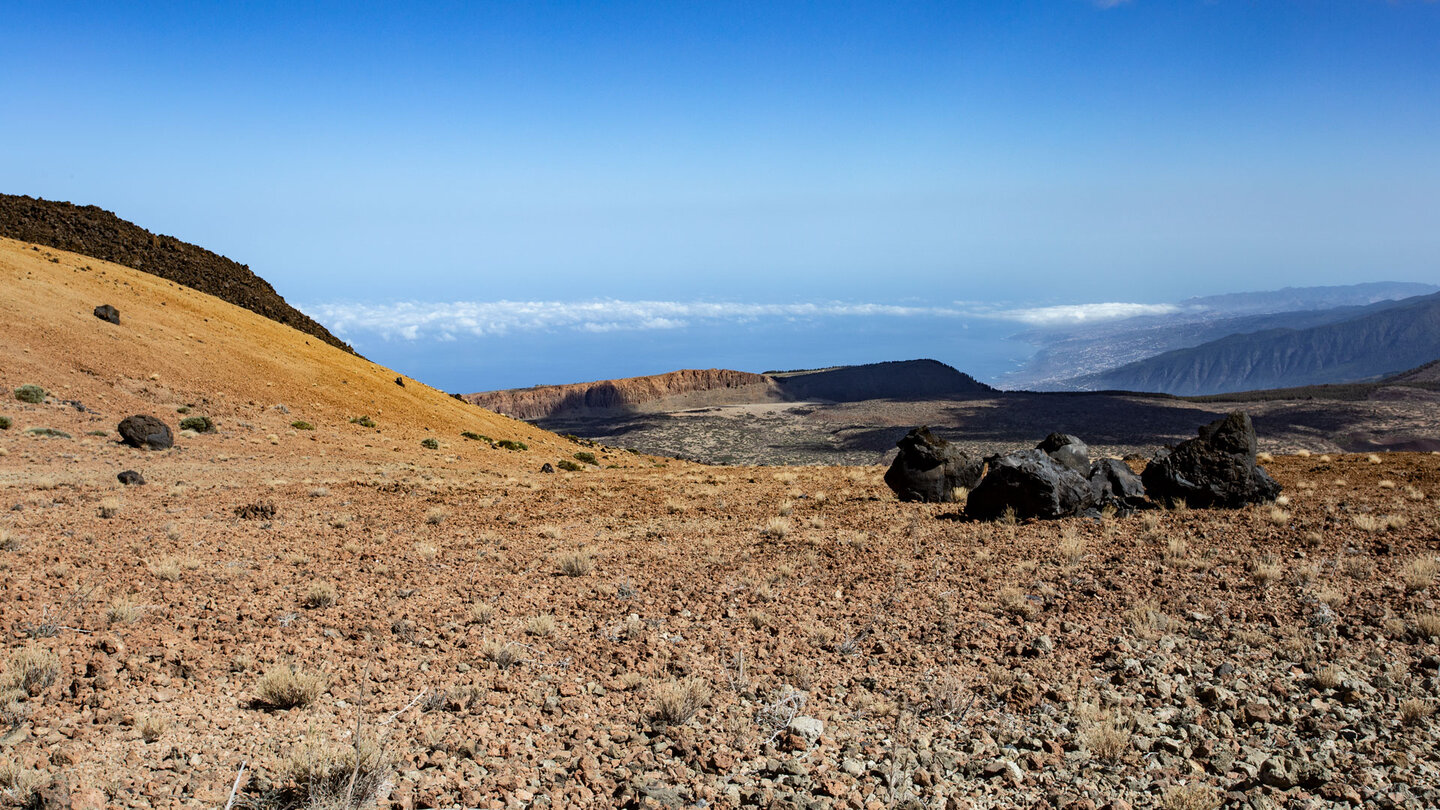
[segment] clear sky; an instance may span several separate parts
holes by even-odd
[[[775,357],[762,368],[850,360],[823,356],[883,319],[888,354],[936,357],[935,331],[970,325],[934,311],[1130,302],[1156,305],[1194,295],[1299,285],[1440,278],[1440,3],[1369,0],[942,2],[762,2],[346,4],[65,3],[12,0],[5,5],[6,46],[0,53],[0,190],[99,205],[154,231],[172,234],[247,263],[286,296],[384,363],[426,355],[433,381],[457,391],[718,365],[727,357]],[[812,351],[786,353],[785,322],[814,330]],[[715,304],[733,307],[713,318],[693,308]],[[918,310],[913,336],[894,327]],[[852,309],[869,303],[898,307],[883,314]]]

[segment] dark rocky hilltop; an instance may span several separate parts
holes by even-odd
[[[0,235],[121,264],[196,289],[320,339],[354,355],[354,350],[313,319],[288,304],[268,282],[254,274],[249,267],[174,237],[154,234],[101,208],[0,193]]]

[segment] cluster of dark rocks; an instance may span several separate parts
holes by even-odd
[[[911,431],[898,443],[900,452],[885,475],[885,481],[902,501],[954,502],[964,488],[967,516],[984,520],[997,519],[1012,511],[1016,518],[1054,518],[1098,512],[1109,507],[1123,514],[1150,507],[1180,502],[1195,508],[1234,508],[1274,500],[1281,486],[1257,464],[1254,424],[1246,413],[1234,412],[1199,429],[1198,436],[1157,454],[1137,477],[1124,460],[1108,458],[1091,461],[1087,445],[1076,436],[1052,432],[1036,448],[981,458],[974,457],[922,426]]]

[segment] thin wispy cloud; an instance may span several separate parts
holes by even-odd
[[[463,336],[488,337],[539,331],[573,331],[600,333],[676,330],[694,326],[831,319],[976,318],[1010,321],[1033,326],[1061,326],[1178,311],[1176,306],[1165,304],[1102,303],[1013,309],[984,308],[964,303],[940,307],[830,301],[826,302],[764,303],[601,299],[588,301],[507,301],[401,302],[380,304],[328,303],[306,307],[307,312],[340,335],[372,334],[387,339],[418,340],[455,340]]]

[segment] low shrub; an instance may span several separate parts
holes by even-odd
[[[524,451],[528,450],[528,446],[523,442],[505,439],[495,442],[496,446],[506,450],[517,451]]]
[[[17,400],[31,404],[40,404],[44,402],[46,396],[46,392],[42,387],[31,384],[26,384],[14,389],[14,395]]]
[[[303,420],[297,420],[291,423],[291,427],[297,430],[307,431],[311,431],[315,430],[315,426],[307,421]]]
[[[368,428],[376,428],[376,423],[372,418],[367,415],[351,418],[350,423],[359,425]]]
[[[573,472],[581,471],[585,468],[583,466],[567,459],[562,459],[556,464],[560,469]]]
[[[25,430],[26,434],[38,437],[47,437],[67,439],[72,438],[70,434],[64,431],[47,427],[32,427]]]
[[[460,435],[467,440],[480,441],[493,445],[495,444],[495,441],[488,436],[471,431],[463,431]]]
[[[215,431],[215,426],[212,420],[208,416],[200,415],[195,416],[189,416],[183,419],[179,423],[180,430],[191,430],[197,433],[210,433]]]
[[[426,438],[421,443],[422,447],[432,450],[439,449],[439,444],[437,440],[433,438]]]
[[[0,416],[0,430],[8,430],[12,425],[12,420],[8,417],[4,416]]]
[[[581,451],[573,454],[573,458],[583,463],[598,466],[599,462],[594,454],[586,451]]]

